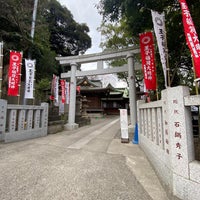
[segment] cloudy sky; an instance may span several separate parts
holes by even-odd
[[[97,30],[98,27],[100,27],[102,16],[99,15],[97,10],[98,9],[94,6],[99,3],[99,0],[58,0],[61,4],[62,5],[67,7],[71,12],[76,22],[81,23],[86,23],[90,30],[89,34],[92,40],[92,46],[91,48],[87,50],[86,54],[97,53],[102,51],[99,47],[101,40],[101,35]],[[101,78],[104,86],[105,86],[109,83],[110,83],[115,87],[127,87],[126,83],[123,82],[118,80],[116,75],[112,74],[108,74],[108,75],[99,76],[100,80]],[[81,66],[81,70],[86,71],[84,70],[89,70],[96,69],[96,64],[92,63],[88,63]],[[107,67],[106,65],[103,67]]]
[[[66,6],[71,12],[76,22],[81,23],[86,23],[88,26],[90,30],[89,34],[92,39],[92,48],[88,49],[89,50],[85,53],[94,53],[101,52],[101,50],[99,47],[101,40],[101,36],[97,29],[100,26],[102,17],[98,14],[97,8],[94,6],[99,3],[99,0],[58,0],[61,4],[62,5]]]

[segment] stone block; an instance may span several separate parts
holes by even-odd
[[[200,162],[198,161],[194,161],[189,164],[190,170],[190,179],[194,181],[199,183],[200,184]],[[198,186],[200,187],[200,185]]]

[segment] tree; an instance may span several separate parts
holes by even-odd
[[[84,52],[91,47],[91,39],[88,34],[89,30],[88,26],[85,24],[79,24],[75,22],[71,13],[66,7],[61,6],[57,0],[47,0],[39,1],[37,18],[35,32],[34,43],[32,43],[32,38],[30,37],[33,6],[34,0],[8,0],[6,1],[0,0],[1,5],[0,12],[0,21],[1,25],[0,30],[0,39],[4,41],[5,45],[4,46],[5,50],[7,51],[5,56],[8,57],[9,51],[11,49],[21,51],[23,51],[25,57],[31,52],[33,58],[42,59],[45,55],[49,55],[46,53],[48,50],[51,56],[54,51],[56,57],[57,54],[64,56],[77,54],[80,52]],[[8,59],[4,62],[8,63]],[[55,68],[55,62],[51,64],[53,64]],[[41,65],[40,68],[44,68]]]
[[[190,53],[186,44],[183,28],[180,8],[178,0],[117,0],[101,0],[98,6],[99,11],[103,16],[105,21],[118,22],[122,19],[126,20],[126,25],[128,33],[131,34],[135,44],[139,42],[134,38],[138,38],[139,34],[146,31],[151,30],[153,26],[152,21],[150,9],[155,10],[159,12],[163,12],[164,10],[166,21],[167,39],[170,71],[172,84],[174,86],[180,84],[187,84],[191,85],[191,78],[194,75],[191,72],[192,64],[191,60]],[[187,1],[192,17],[196,27],[198,33],[200,30],[200,26],[198,9],[200,5],[200,1],[190,0],[192,1]],[[156,48],[157,72],[163,77],[159,55],[158,51]],[[158,81],[163,83],[159,85],[162,89],[164,85],[162,80]],[[189,79],[190,81],[184,81]]]
[[[100,45],[103,50],[112,49],[120,49],[132,46],[135,46],[133,38],[126,29],[127,29],[126,25],[126,21],[123,19],[121,19],[119,23],[117,22],[109,23],[111,22],[103,22],[99,28],[98,27],[98,31],[100,31],[103,39]],[[123,65],[127,64],[127,60],[125,59],[116,59],[118,60],[113,60],[107,63],[111,66],[114,67],[124,66]],[[129,86],[128,77],[128,73],[126,72],[120,72],[122,73],[117,73],[117,76],[119,79],[125,81]],[[140,87],[141,83],[141,70],[137,70],[136,74],[136,83],[137,87]],[[134,57],[138,60],[139,58],[138,56]]]
[[[56,0],[51,0],[48,4],[48,5],[44,13],[44,15],[49,25],[51,49],[55,51],[58,55],[66,56],[73,55],[78,55],[80,51],[84,53],[87,49],[91,47],[91,39],[88,34],[89,30],[88,26],[85,24],[79,24],[75,22],[71,13],[66,7],[62,7]]]
[[[30,35],[34,0],[5,0],[7,1],[0,0],[1,7],[0,8],[0,40],[4,42],[4,85],[6,88],[7,81],[6,77],[8,68],[9,58],[9,50],[23,51],[23,58],[27,58],[31,56],[32,59],[36,59],[36,82],[39,82],[41,79],[46,78],[51,79],[53,73],[59,75],[60,69],[55,58],[58,55],[66,56],[69,55],[76,55],[80,52],[84,53],[87,49],[91,47],[91,39],[88,34],[89,30],[86,24],[79,24],[75,22],[71,13],[66,7],[61,6],[57,0],[45,0],[39,1],[37,13],[34,41],[32,43],[32,39]],[[22,66],[22,82],[25,78],[25,70]],[[23,67],[24,65],[24,59],[23,61]]]

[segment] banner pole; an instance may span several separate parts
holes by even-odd
[[[165,49],[166,47],[166,52],[165,53],[166,57],[167,71],[167,76],[168,82],[168,86],[171,87],[170,73],[170,69],[169,62],[168,54],[167,41],[167,37],[166,39],[166,45]],[[165,34],[166,35],[166,31]],[[167,36],[165,36],[165,37],[166,37]]]
[[[34,84],[33,91],[33,101],[32,102],[34,106],[35,104],[35,77],[34,79],[33,86]]]
[[[21,52],[21,56],[20,65],[20,74],[19,72],[20,76],[20,83],[18,87],[19,87],[18,98],[18,106],[20,104],[20,100],[21,86],[21,76],[22,76],[21,72],[22,62],[23,52]]]
[[[192,56],[191,54],[192,63],[194,75],[194,80],[196,79],[196,75],[195,70],[194,61]],[[196,95],[200,94],[199,93],[198,88],[198,82],[196,81],[194,81],[195,83],[195,87]]]
[[[166,26],[165,28],[164,34],[165,36],[165,53],[166,61],[166,65],[167,69],[166,67],[167,72],[166,70],[167,75],[167,79],[168,83],[167,85],[170,87],[171,87],[170,72],[169,59],[168,54],[168,50],[167,39]],[[164,23],[165,21],[165,15],[164,17]]]
[[[35,82],[37,81],[35,81],[36,67],[36,61],[35,59],[35,63],[34,74],[33,87],[33,101],[32,102],[34,106],[35,104],[35,92],[36,94],[35,89]]]
[[[3,42],[0,42],[0,100],[2,97],[2,89],[3,75]]]
[[[158,84],[157,73],[157,69],[156,65],[157,67],[157,62],[155,54],[155,50],[154,52],[154,56],[155,64],[155,68],[156,82],[156,96],[157,100],[159,100],[158,89]],[[156,44],[152,45],[155,46],[155,45]],[[155,35],[154,36],[155,38]]]

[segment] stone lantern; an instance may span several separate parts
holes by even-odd
[[[87,107],[88,109],[88,101],[86,97],[87,96],[83,96],[82,101],[82,112],[81,110],[82,117],[87,118],[88,118]]]

